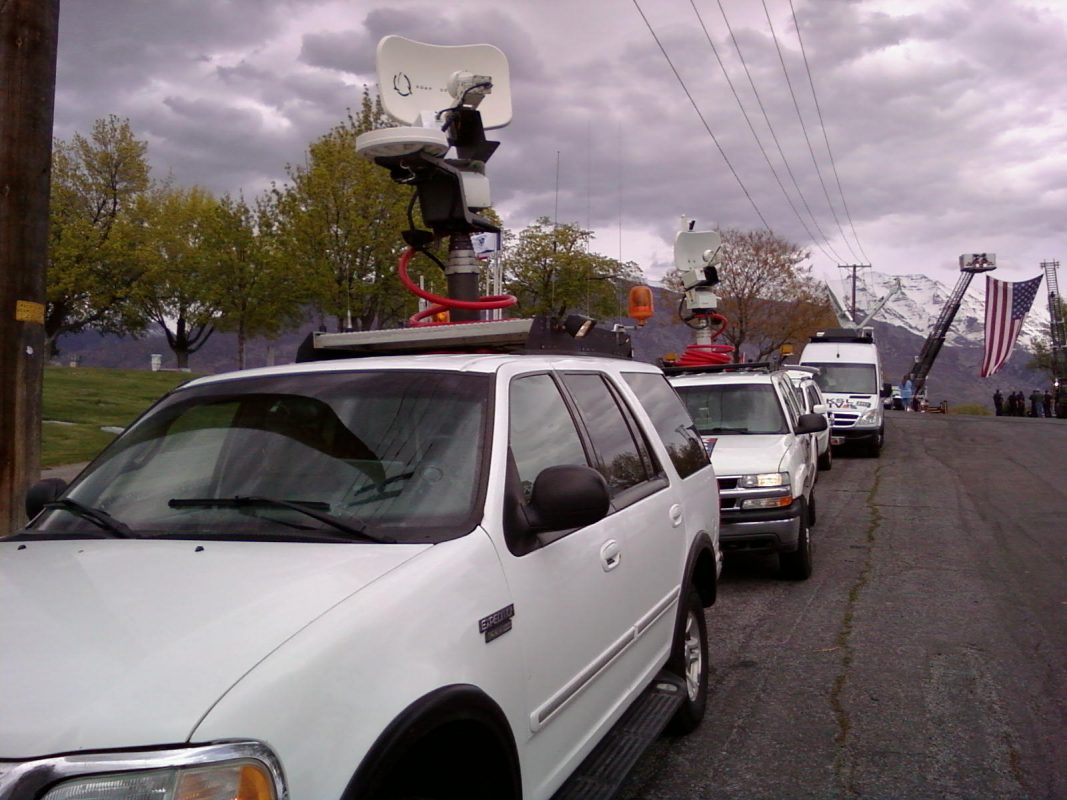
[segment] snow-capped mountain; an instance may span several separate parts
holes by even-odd
[[[946,285],[926,275],[916,274],[895,276],[873,271],[861,273],[857,293],[857,303],[860,319],[864,316],[863,308],[871,308],[895,287],[899,276],[901,289],[874,318],[878,321],[901,327],[924,338],[927,337],[955,287],[956,282]],[[963,298],[960,308],[953,321],[945,341],[946,346],[982,346],[984,341],[985,281],[983,273],[974,276]],[[1040,336],[1040,325],[1048,322],[1047,294],[1043,283],[1025,322],[1016,347],[1029,347],[1031,337]],[[836,285],[831,287],[846,307],[851,305],[851,285],[849,281],[846,288]]]

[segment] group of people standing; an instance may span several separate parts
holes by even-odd
[[[998,387],[993,397],[996,416],[1010,416],[1053,417],[1053,396],[1050,390],[1045,390],[1043,394],[1039,389],[1034,389],[1028,399],[1022,391],[1014,391],[1005,398]]]

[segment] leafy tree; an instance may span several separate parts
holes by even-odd
[[[259,199],[252,207],[242,198],[235,200],[225,195],[206,219],[203,245],[214,263],[204,265],[210,277],[209,286],[212,302],[219,315],[215,323],[217,329],[236,333],[238,369],[245,368],[245,348],[248,337],[264,336],[275,337],[284,330],[300,323],[305,299],[298,275],[291,270],[280,252],[273,208],[269,197]]]
[[[132,252],[129,226],[132,209],[150,186],[147,144],[134,136],[128,121],[113,115],[95,122],[88,137],[76,133],[70,141],[56,140],[53,146],[50,217],[50,247],[47,282],[46,339],[51,355],[58,354],[58,338],[90,327],[110,333],[136,332],[143,324],[134,316],[128,317],[130,292],[138,276],[138,267]]]
[[[737,352],[755,353],[755,360],[764,360],[787,343],[800,344],[818,329],[837,324],[819,281],[811,276],[811,267],[802,264],[810,255],[794,244],[766,230],[746,231],[723,228],[719,270],[720,283],[714,289],[721,299],[719,311],[729,321],[721,340],[734,346]],[[681,281],[676,269],[667,273],[664,281],[669,287],[681,290]]]
[[[209,339],[222,312],[218,296],[218,256],[212,246],[218,244],[216,233],[221,205],[209,192],[196,187],[185,189],[163,186],[142,197],[138,207],[139,229],[138,260],[143,270],[143,278],[138,283],[133,299],[142,318],[162,328],[180,369],[188,368],[189,354],[196,352]]]
[[[569,312],[579,310],[596,318],[614,317],[618,314],[618,294],[621,285],[639,283],[642,277],[639,267],[631,261],[623,263],[588,250],[594,234],[574,224],[555,225],[545,216],[516,235],[506,233],[505,288],[520,301],[513,311],[516,316],[543,314],[562,318]]]
[[[396,260],[404,245],[399,233],[407,227],[407,207],[412,190],[394,182],[387,171],[358,155],[355,146],[356,137],[363,132],[389,125],[380,104],[365,90],[359,115],[352,116],[310,145],[304,165],[288,166],[289,183],[273,190],[273,203],[277,211],[278,245],[293,270],[304,274],[306,295],[322,315],[335,317],[338,329],[369,329],[393,324],[415,309],[415,300],[403,289],[396,275]]]

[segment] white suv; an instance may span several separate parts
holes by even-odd
[[[818,469],[831,470],[833,454],[831,444],[830,429],[832,425],[832,415],[815,377],[819,372],[819,368],[793,365],[787,366],[787,372],[797,394],[798,401],[804,413],[814,413],[822,415],[827,421],[827,428],[813,435],[816,444]]]
[[[788,375],[765,364],[741,364],[669,370],[670,380],[684,400],[709,451],[718,477],[721,507],[721,540],[724,551],[758,551],[778,553],[783,576],[800,581],[810,576],[812,569],[811,525],[815,523],[816,450],[811,436],[827,428],[826,419],[820,414],[803,412]]]
[[[619,718],[651,739],[669,720],[681,732],[697,726],[704,712],[708,669],[704,608],[714,603],[720,564],[715,474],[685,408],[657,367],[623,359],[535,355],[440,355],[336,360],[197,379],[170,393],[120,436],[69,488],[43,483],[30,493],[39,513],[27,528],[0,542],[0,760],[0,798],[303,798],[549,798],[594,753],[610,752]]]

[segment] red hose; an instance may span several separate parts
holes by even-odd
[[[718,344],[690,344],[674,366],[685,367],[728,364],[732,362],[735,349],[732,345]],[[711,313],[699,316],[707,318],[710,324],[716,322],[720,323],[718,329],[711,333],[711,338],[715,338],[722,334],[728,323],[725,317],[716,313]]]
[[[482,296],[476,301],[459,300],[434,294],[422,289],[410,279],[407,270],[409,263],[417,251],[413,248],[408,248],[400,257],[398,265],[398,274],[401,281],[408,289],[421,298],[435,304],[409,317],[408,324],[413,327],[455,323],[435,322],[423,322],[422,319],[450,309],[487,310],[509,307],[517,303],[517,297],[507,294]]]

